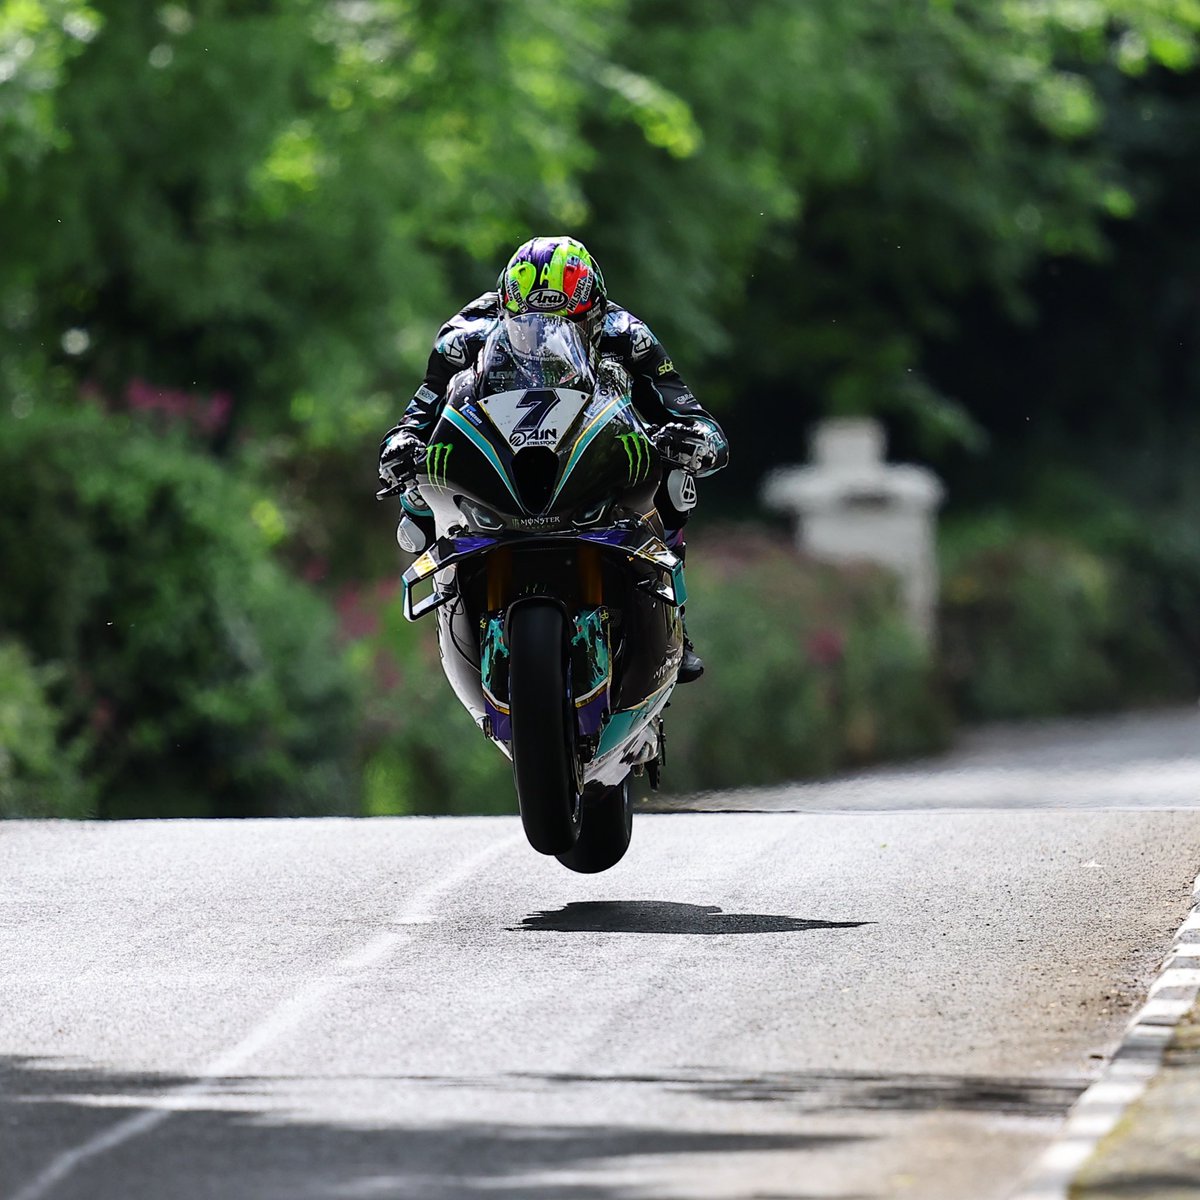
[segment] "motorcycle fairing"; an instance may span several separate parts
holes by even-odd
[[[575,632],[571,640],[571,671],[578,732],[583,739],[598,737],[610,709],[610,690],[612,679],[612,660],[609,630],[609,611],[603,607],[582,609],[574,615]],[[510,742],[512,736],[508,692],[509,653],[505,638],[506,613],[488,614],[481,622],[480,674],[488,734],[497,742]]]
[[[403,604],[405,618],[413,622],[452,598],[453,589],[440,590],[435,581],[432,594],[418,600],[413,593],[417,585],[434,577],[444,569],[505,542],[529,546],[580,541],[600,545],[652,565],[659,574],[659,583],[653,588],[654,594],[672,606],[683,606],[687,597],[682,560],[663,542],[639,524],[626,528],[613,528],[580,534],[560,535],[547,534],[505,539],[479,536],[441,538],[402,574]]]
[[[604,728],[596,756],[598,761],[621,747],[639,726],[644,727],[663,709],[676,681],[671,679],[640,704],[630,709],[615,713]]]
[[[588,422],[573,445],[570,455],[562,469],[557,485],[550,502],[551,509],[562,493],[573,471],[592,441],[609,422],[632,407],[630,394],[622,393],[608,399]],[[585,420],[589,416],[585,412]]]
[[[498,456],[493,445],[481,431],[473,427],[460,410],[448,404],[443,411],[441,420],[452,426],[461,433],[479,450],[500,479],[516,504],[516,512],[526,512],[519,498],[515,484],[508,469]]]
[[[412,563],[401,577],[404,617],[413,622],[453,598],[453,589],[440,590],[435,579],[433,590],[429,596],[419,599],[413,593],[417,585],[433,578],[442,570],[495,545],[500,539],[476,536],[440,539]]]
[[[561,388],[509,390],[480,397],[478,404],[514,452],[525,447],[538,445],[557,450],[591,399],[590,392]]]
[[[465,522],[460,501],[480,504],[516,528],[524,521],[571,527],[574,516],[613,496],[642,512],[651,507],[659,458],[632,403],[629,377],[605,361],[587,381],[568,371],[561,381],[553,373],[540,379],[511,372],[462,371],[451,380],[445,404],[431,434],[423,472],[418,468],[417,481],[423,498],[433,512],[439,533],[451,533]],[[534,468],[530,455],[551,455],[554,466],[544,492],[526,489],[529,467],[540,477],[548,467],[544,461]],[[589,399],[579,386],[585,381],[594,387]],[[528,428],[519,433],[525,418],[517,414],[527,410]]]
[[[610,687],[612,679],[612,661],[609,630],[609,613],[606,607],[583,609],[575,615],[576,632],[572,640],[572,683],[576,693],[575,704],[579,733],[584,737],[592,737],[600,732],[604,718],[610,710]]]

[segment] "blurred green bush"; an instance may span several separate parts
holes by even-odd
[[[941,632],[943,666],[958,713],[969,719],[1024,718],[1108,710],[1187,697],[1190,691],[1188,661],[1163,616],[1188,578],[1178,571],[1182,560],[1156,532],[1135,524],[1101,550],[1062,535],[1021,530],[1010,517],[976,518],[949,529],[944,539]],[[1195,556],[1192,597],[1200,603],[1200,552]],[[1179,603],[1179,616],[1186,619],[1187,604]]]
[[[1177,509],[1149,515],[1132,523],[1113,548],[1138,598],[1138,615],[1149,635],[1165,645],[1169,663],[1162,675],[1172,681],[1172,694],[1194,698],[1200,690],[1200,522],[1195,511]]]
[[[702,684],[677,690],[667,722],[668,765],[664,783],[673,791],[753,785],[828,774],[839,768],[937,750],[948,744],[951,726],[928,653],[904,620],[896,582],[888,573],[868,566],[842,567],[802,559],[785,541],[749,527],[712,533],[689,548],[689,629],[709,667]]]
[[[357,811],[352,752],[357,706],[353,677],[336,642],[332,614],[318,598],[278,566],[271,551],[280,521],[272,503],[210,457],[189,447],[180,436],[161,436],[131,417],[106,415],[90,404],[64,408],[40,406],[22,418],[0,417],[0,559],[5,565],[5,585],[0,591],[0,629],[16,634],[39,662],[62,664],[54,694],[62,708],[66,738],[87,731],[86,771],[97,786],[99,815],[235,815]],[[39,721],[35,699],[28,720]]]
[[[60,744],[61,715],[47,693],[58,672],[36,667],[23,647],[11,639],[0,640],[0,817],[86,817],[93,813],[93,797],[78,770],[84,744],[80,741],[66,745]]]
[[[434,617],[412,624],[403,618],[398,585],[390,583],[366,589],[346,589],[338,603],[343,629],[351,638],[350,658],[362,680],[367,699],[361,737],[363,810],[367,815],[511,813],[518,811],[509,761],[482,735],[452,692],[440,666]]]

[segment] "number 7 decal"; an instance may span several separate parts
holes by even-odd
[[[529,410],[513,428],[513,433],[533,434],[539,430],[550,411],[558,401],[559,397],[554,390],[532,390],[526,392],[523,398],[517,402],[517,408]]]

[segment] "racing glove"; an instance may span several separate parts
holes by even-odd
[[[716,432],[705,423],[673,421],[659,427],[650,437],[659,454],[670,464],[698,475],[708,472],[718,464],[720,453]]]
[[[424,458],[425,444],[421,438],[411,431],[402,429],[390,433],[380,446],[379,479],[382,488],[387,490],[400,489],[415,477],[417,465]]]

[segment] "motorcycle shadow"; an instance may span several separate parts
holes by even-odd
[[[717,905],[700,905],[666,901],[594,901],[568,903],[562,909],[541,911],[527,916],[510,931],[592,932],[646,934],[703,935],[794,933],[825,929],[855,928],[876,923],[864,921],[833,921],[777,915],[725,912]]]

